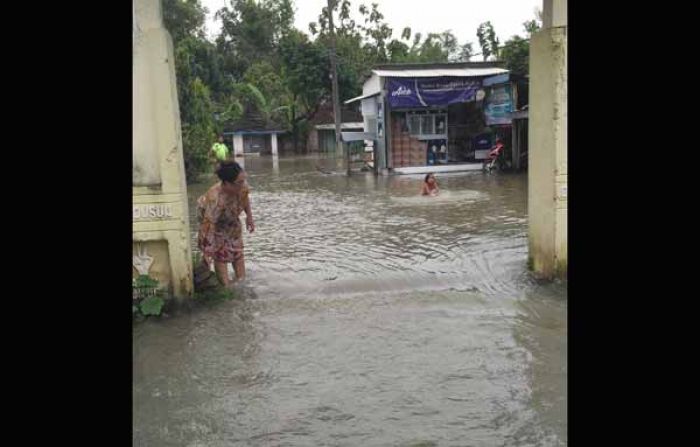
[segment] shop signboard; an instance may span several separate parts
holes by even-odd
[[[501,84],[490,87],[484,103],[484,114],[487,125],[506,125],[511,124],[512,120],[511,116],[513,109],[511,88],[510,84]]]
[[[477,91],[482,87],[479,79],[464,77],[430,77],[428,78],[388,78],[388,98],[390,107],[394,109],[401,108],[444,107],[451,104],[474,101]]]

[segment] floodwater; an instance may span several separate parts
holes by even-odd
[[[246,158],[257,231],[245,236],[248,278],[238,287],[243,299],[203,307],[135,325],[133,336],[133,441],[138,446],[567,446],[567,296],[565,283],[538,284],[527,272],[527,175],[468,173],[437,176],[442,192],[437,198],[419,197],[422,176],[327,175],[316,170],[314,158]],[[190,186],[190,214],[196,198],[212,181]]]

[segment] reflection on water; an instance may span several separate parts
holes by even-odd
[[[527,275],[527,178],[523,175],[485,175],[481,173],[438,175],[442,194],[435,198],[419,197],[422,176],[390,177],[326,175],[315,168],[315,159],[255,157],[246,159],[257,231],[245,237],[248,278],[242,290],[247,298],[139,325],[134,329],[134,445],[232,446],[266,445],[394,445],[566,446],[566,284],[539,285]],[[190,186],[190,213],[195,199],[212,181]]]

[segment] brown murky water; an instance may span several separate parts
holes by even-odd
[[[566,446],[567,302],[566,283],[538,284],[527,274],[527,175],[486,175],[479,173],[437,175],[443,194],[433,199],[418,196],[422,177],[327,176],[315,170],[313,158],[273,159],[262,157],[247,159],[257,231],[246,237],[248,279],[239,286],[245,300],[229,302],[135,325],[133,346],[133,440],[141,446]],[[190,187],[191,202],[209,186],[209,182]]]

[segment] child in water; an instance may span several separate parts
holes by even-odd
[[[437,182],[433,174],[427,174],[423,183],[422,188],[421,194],[425,196],[436,196],[439,194],[439,190]]]

